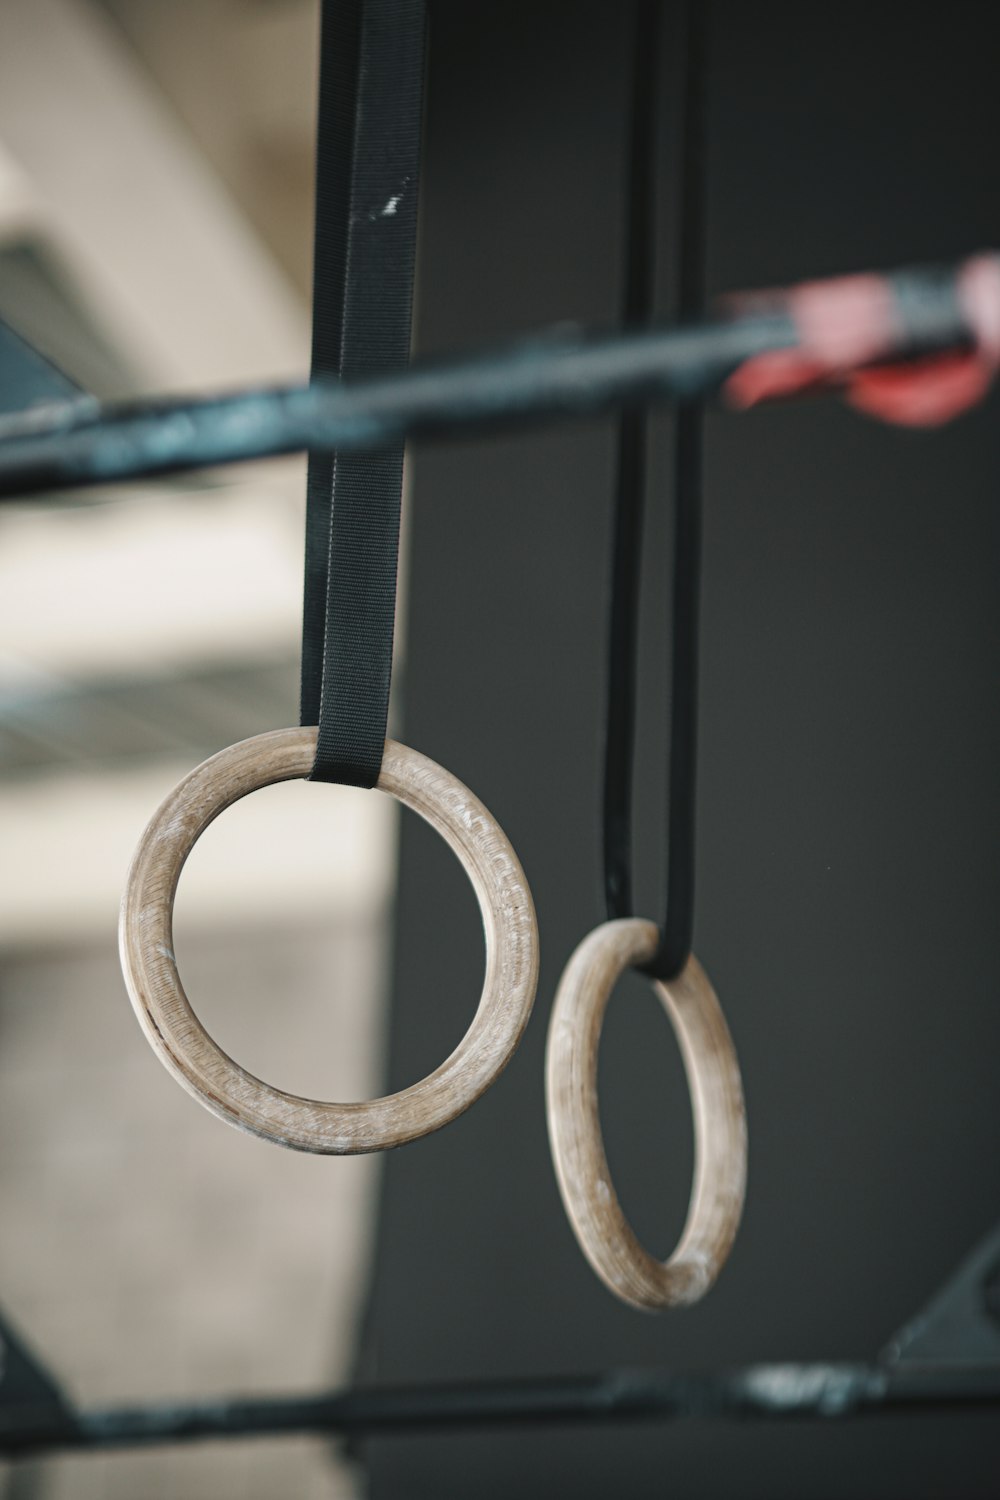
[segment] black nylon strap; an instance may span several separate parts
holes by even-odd
[[[409,355],[415,249],[426,21],[424,0],[324,0],[322,17],[315,237],[312,376],[386,374],[405,368]],[[308,470],[302,664],[301,723],[319,725],[313,779],[373,787],[382,763],[391,677],[403,457],[401,445],[372,455],[312,453]]]
[[[680,405],[675,428],[670,731],[667,850],[667,911],[657,952],[644,969],[661,980],[676,977],[691,951],[694,918],[697,689],[697,633],[700,571],[702,411],[697,404]],[[645,412],[625,412],[620,426],[612,574],[604,793],[604,884],[609,919],[632,916],[632,773],[634,753],[638,607],[647,435]],[[625,313],[627,322],[647,322],[654,312],[654,222],[656,93],[662,0],[637,0],[630,146]],[[685,318],[699,312],[703,298],[704,236],[704,117],[705,7],[701,0],[689,0],[685,20],[680,204],[678,312]]]
[[[645,407],[626,408],[619,419],[613,536],[604,777],[603,840],[605,897],[609,920],[633,916],[632,849],[632,794],[643,511],[647,466],[648,420]],[[622,314],[625,328],[648,325],[654,313],[657,83],[662,15],[660,0],[635,0],[629,131],[625,247],[625,275]]]

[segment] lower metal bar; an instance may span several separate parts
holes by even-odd
[[[578,1423],[644,1421],[665,1422],[683,1418],[842,1420],[881,1412],[966,1410],[1000,1404],[1000,1366],[883,1367],[876,1364],[762,1364],[723,1374],[674,1374],[656,1371],[614,1372],[598,1376],[360,1391],[309,1398],[253,1399],[82,1411],[64,1423],[33,1425],[25,1413],[16,1430],[0,1431],[0,1452],[11,1458],[45,1451],[137,1446],[214,1438],[327,1433],[353,1436]]]

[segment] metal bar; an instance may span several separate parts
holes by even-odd
[[[36,1354],[13,1329],[6,1317],[0,1316],[0,1452],[3,1452],[4,1434],[31,1432],[37,1429],[63,1431],[75,1422],[75,1413],[57,1380]]]
[[[79,387],[5,321],[0,318],[0,413],[24,412],[37,405],[54,401],[73,400],[82,394]]]
[[[375,450],[406,436],[445,436],[524,425],[529,422],[592,415],[639,400],[687,400],[709,396],[747,359],[797,344],[795,326],[779,301],[741,317],[605,337],[559,333],[490,356],[415,365],[399,376],[341,384],[331,380],[308,387],[279,387],[197,399],[171,399],[103,406],[93,400],[69,401],[0,420],[0,498],[135,478],[307,449]],[[895,334],[883,357],[895,359],[922,352],[969,345],[975,337],[956,293],[955,269],[893,273],[888,279],[895,296]]]
[[[82,1411],[63,1423],[25,1421],[0,1434],[0,1453],[13,1457],[54,1450],[141,1446],[209,1438],[335,1433],[356,1435],[600,1422],[699,1420],[845,1420],[880,1412],[921,1411],[926,1413],[994,1406],[1000,1403],[1000,1366],[955,1365],[893,1370],[875,1364],[762,1364],[723,1374],[677,1374],[661,1371],[614,1372],[591,1377],[462,1384],[335,1393],[313,1398],[253,1399]]]

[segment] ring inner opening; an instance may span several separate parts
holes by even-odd
[[[669,1019],[648,978],[629,970],[619,978],[606,1010],[598,1057],[598,1096],[601,1127],[612,1180],[624,1214],[644,1247],[658,1259],[666,1259],[676,1245],[686,1221],[692,1185],[694,1140],[689,1091],[679,1048]]]
[[[483,983],[484,943],[477,902],[464,870],[438,834],[386,793],[294,780],[259,789],[226,809],[197,840],[181,874],[174,909],[174,948],[181,980],[196,1016],[218,1045],[245,1069],[272,1086],[302,1097],[346,1103],[363,1101],[408,1086],[436,1068],[460,1041],[474,1014]],[[393,975],[396,921],[428,922],[445,942],[461,946],[464,987],[457,996],[443,996],[434,973]],[[407,911],[396,911],[397,860],[413,847],[433,873]],[[397,1031],[404,1043],[391,1058],[385,1056],[390,1002],[397,1006]]]

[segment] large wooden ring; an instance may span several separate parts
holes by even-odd
[[[734,1047],[714,990],[694,956],[672,983],[652,982],[676,1033],[690,1089],[695,1130],[694,1179],[687,1220],[681,1239],[669,1259],[661,1263],[645,1250],[628,1224],[613,1187],[601,1133],[597,1091],[598,1048],[605,1011],[616,981],[627,968],[649,962],[657,949],[659,931],[652,922],[630,919],[608,922],[588,935],[573,954],[559,984],[548,1033],[546,1083],[550,1143],[564,1206],[584,1255],[611,1291],[628,1304],[647,1310],[694,1303],[710,1288],[726,1260],[739,1226],[745,1192],[747,1153],[746,1123],[741,1079]]]
[[[537,980],[538,938],[533,902],[520,865],[510,843],[486,808],[456,778],[414,750],[388,740],[377,786],[419,814],[445,838],[465,868],[477,896],[485,929],[487,973],[478,1007],[465,1037],[442,1065],[418,1083],[392,1095],[360,1103],[320,1102],[285,1093],[248,1074],[215,1043],[196,1018],[179,979],[173,950],[172,919],[175,892],[182,867],[196,840],[223,810],[256,788],[309,775],[316,749],[316,728],[293,728],[263,734],[225,749],[195,769],[168,796],[143,834],[129,872],[119,928],[121,960],[130,998],[150,1044],[172,1075],[213,1113],[242,1129],[291,1148],[327,1154],[353,1154],[391,1148],[440,1128],[460,1115],[497,1079],[516,1049],[531,1012]]]

